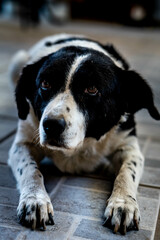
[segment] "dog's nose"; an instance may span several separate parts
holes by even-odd
[[[63,132],[65,129],[66,123],[64,119],[65,118],[51,119],[48,118],[44,120],[43,123],[43,127],[45,132],[48,137],[55,138],[55,139],[59,138],[59,137]]]

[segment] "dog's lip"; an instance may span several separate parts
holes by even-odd
[[[57,141],[53,139],[49,139],[51,140],[46,140],[41,144],[43,147],[47,147],[51,149],[56,149],[54,148],[59,149],[63,149],[70,150],[70,148],[68,148],[68,147],[64,145],[65,144],[60,141]]]
[[[57,141],[53,139],[48,140],[46,141],[47,145],[58,147],[62,147],[65,148],[64,144],[60,141]]]

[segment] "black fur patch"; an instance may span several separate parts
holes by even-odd
[[[130,195],[127,196],[136,202],[135,198],[134,198]]]
[[[134,182],[135,182],[135,175],[133,174],[131,175]]]
[[[116,67],[112,61],[107,57],[100,53],[90,50],[91,55],[89,57],[78,69],[75,73],[72,80],[70,87],[75,100],[77,103],[80,109],[86,117],[86,127],[87,125],[86,137],[94,137],[98,139],[115,125],[117,124],[119,120],[121,115],[123,114],[123,110],[120,106],[121,99],[119,89],[119,84],[117,80],[115,72],[116,72]],[[99,94],[92,96],[85,93],[85,89],[94,86],[98,89]]]
[[[24,174],[23,173],[23,169],[20,169],[20,175]]]
[[[131,161],[131,164],[132,162],[135,167],[137,166],[137,164],[135,161]]]

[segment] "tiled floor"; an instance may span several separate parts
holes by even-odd
[[[133,69],[137,69],[150,83],[153,88],[157,105],[160,111],[160,30],[148,29],[134,29],[95,23],[70,23],[60,27],[55,26],[51,27],[42,27],[35,29],[25,31],[21,31],[16,24],[11,24],[0,21],[0,239],[33,240],[48,240],[52,239],[59,240],[119,240],[123,239],[138,240],[160,240],[160,214],[159,210],[160,200],[160,123],[151,119],[146,111],[142,111],[137,114],[138,127],[137,127],[140,145],[143,152],[146,158],[145,170],[139,187],[138,196],[142,219],[139,232],[134,231],[130,232],[125,236],[115,235],[108,229],[102,227],[104,209],[106,200],[110,193],[111,189],[111,181],[99,175],[81,176],[77,176],[63,175],[50,163],[47,160],[42,163],[41,169],[45,177],[45,184],[52,200],[55,212],[55,225],[47,227],[47,231],[32,231],[18,224],[16,213],[16,207],[18,203],[18,194],[15,181],[7,164],[7,153],[13,139],[15,133],[17,122],[17,115],[12,93],[9,84],[7,77],[7,70],[8,64],[13,53],[20,48],[26,49],[43,36],[60,32],[65,32],[86,34],[104,42],[112,42],[121,50],[128,59]]]

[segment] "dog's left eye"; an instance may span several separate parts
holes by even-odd
[[[93,87],[89,87],[85,89],[85,93],[86,93],[93,96],[97,94],[98,93],[98,89],[94,86]]]
[[[41,84],[41,89],[43,90],[47,90],[51,88],[51,86],[48,81],[44,80]]]

